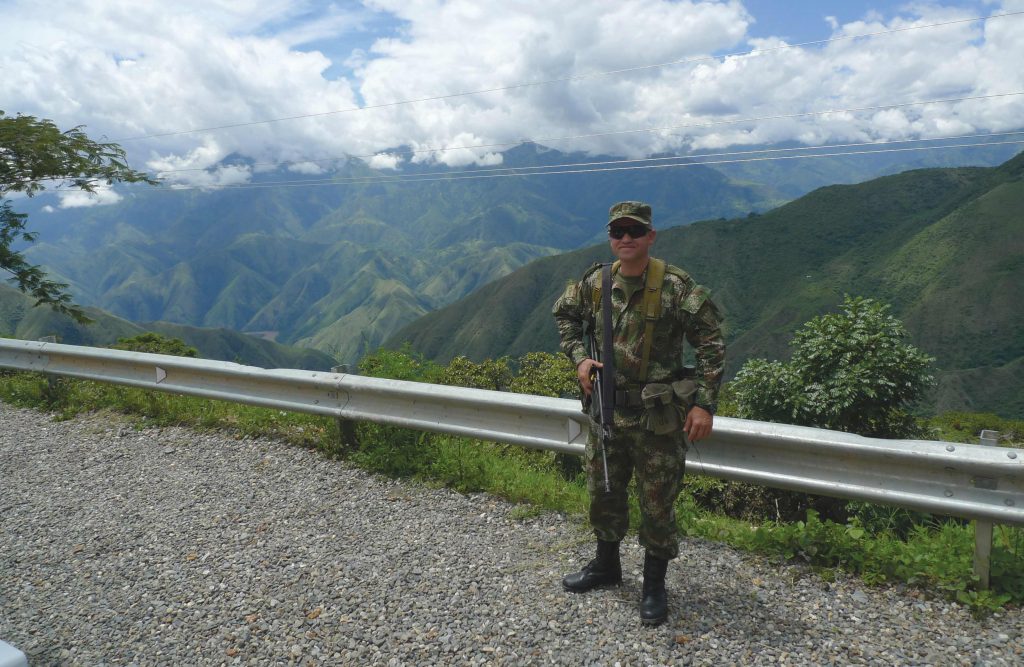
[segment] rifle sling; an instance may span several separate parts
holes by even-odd
[[[640,384],[646,383],[650,356],[654,335],[654,327],[661,314],[661,292],[666,271],[666,263],[662,260],[655,258],[651,258],[648,265],[641,307],[645,322],[640,373],[637,379]],[[610,293],[610,276],[618,270],[620,262],[616,261],[611,265],[610,272],[607,264],[603,266],[602,280],[600,285],[594,285],[592,302],[596,313],[597,304],[600,300],[603,310],[610,310],[610,298],[606,303],[605,296]],[[615,331],[606,325],[605,325],[605,331]]]
[[[642,385],[646,381],[650,356],[654,335],[654,326],[661,314],[661,291],[666,270],[666,262],[651,257],[648,264],[642,306],[645,319],[645,327],[641,366],[639,380]]]

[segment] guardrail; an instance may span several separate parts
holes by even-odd
[[[226,362],[0,338],[0,367],[67,376],[352,420],[362,420],[582,455],[590,423],[573,400],[383,379],[340,373],[261,368]],[[692,448],[687,464],[688,472],[773,487],[865,501],[990,522],[1024,526],[1024,450],[932,441],[874,439],[822,429],[718,417],[713,435]]]

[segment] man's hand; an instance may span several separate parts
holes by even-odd
[[[591,376],[594,372],[594,368],[603,368],[603,364],[593,359],[587,358],[580,362],[577,368],[577,372],[578,380],[586,395],[590,396],[592,392],[592,387]]]
[[[696,442],[710,435],[712,431],[713,419],[713,415],[709,412],[697,406],[694,406],[688,411],[683,428],[683,431],[687,433],[690,442]]]

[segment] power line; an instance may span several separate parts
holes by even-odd
[[[350,156],[342,158],[324,158],[312,160],[294,160],[282,162],[272,162],[256,163],[251,166],[282,166],[292,164],[318,163],[359,158],[371,158],[381,155],[417,155],[425,153],[443,153],[451,151],[466,151],[476,149],[491,149],[504,148],[523,143],[541,143],[547,141],[569,141],[576,139],[659,131],[709,127],[770,120],[777,120],[867,111],[877,111],[934,105],[942,103],[1024,95],[1024,89],[1013,92],[994,93],[989,95],[975,95],[964,97],[950,97],[920,101],[911,101],[873,107],[855,107],[848,109],[831,109],[819,111],[740,118],[702,123],[694,123],[601,132],[519,139],[512,141],[485,143],[476,143],[436,149],[415,149]],[[156,170],[159,174],[178,173],[189,171],[206,171],[209,167],[195,167],[186,169]]]
[[[410,99],[357,107],[283,117],[227,124],[195,129],[150,134],[113,140],[115,143],[206,132],[265,124],[392,107],[497,92],[568,82],[687,64],[737,57],[743,57],[763,54],[786,49],[825,44],[833,42],[888,35],[915,30],[927,29],[957,24],[991,20],[1024,14],[1024,10],[987,16],[983,16],[853,35],[846,35],[820,40],[816,40],[714,56],[703,56],[587,74],[582,74],[469,91]]]
[[[580,167],[661,162],[676,160],[694,161],[714,157],[819,151],[829,149],[871,146],[888,146],[900,144],[945,141],[979,138],[991,138],[1024,134],[1024,130],[995,133],[980,133],[943,137],[885,141],[874,141],[799,147],[706,153],[645,158],[592,161],[517,167],[494,167],[399,174],[384,174],[368,176],[335,177],[320,179],[309,179],[278,181],[266,181],[258,185],[323,184],[346,184],[350,182],[389,182],[401,180],[414,181],[430,176],[445,176],[469,174],[542,171],[573,167]],[[951,144],[940,148],[954,148],[960,145]]]
[[[465,175],[451,177],[411,178],[398,178],[386,182],[393,183],[404,183],[450,181],[574,174],[687,167],[707,165],[734,164],[778,160],[789,160],[880,153],[887,153],[990,146],[1024,144],[1024,139],[998,142],[983,142],[942,146],[928,146],[840,152],[797,155],[778,155],[739,159],[686,162],[670,164],[649,164],[633,166],[624,166],[595,169],[578,169],[522,173],[512,173]],[[364,180],[290,183],[260,183],[229,185],[187,186],[175,186],[157,189],[158,192],[180,192],[198,190],[233,190],[308,187],[331,185],[351,185],[374,184],[381,182],[379,178],[368,178]]]

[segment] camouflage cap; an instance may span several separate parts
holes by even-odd
[[[652,211],[650,205],[637,201],[624,201],[614,204],[609,211],[609,226],[617,220],[627,218],[641,223],[648,227],[652,227]]]

